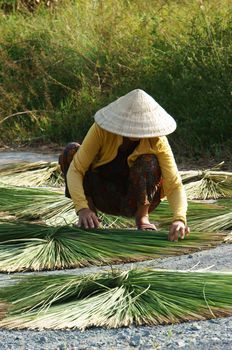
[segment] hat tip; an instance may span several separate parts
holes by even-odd
[[[143,90],[138,88],[136,89],[135,89],[129,92],[128,94],[133,95],[138,95],[136,96],[141,95],[147,95],[147,93]]]
[[[139,93],[144,93],[145,91],[141,89],[137,88],[138,89],[133,90],[134,92]]]

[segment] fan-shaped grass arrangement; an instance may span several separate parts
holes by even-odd
[[[19,284],[0,290],[0,326],[8,328],[51,329],[75,328],[82,329],[93,326],[102,326],[112,328],[124,326],[145,324],[150,325],[173,323],[189,320],[199,320],[214,317],[232,315],[232,274],[214,273],[176,272],[144,270],[112,271],[104,273],[82,276],[56,275],[22,278]],[[16,188],[0,187],[0,211],[13,215],[19,220],[15,222],[0,221],[0,272],[37,271],[112,264],[141,261],[163,257],[186,254],[218,245],[224,240],[226,234],[215,232],[231,229],[231,199],[224,199],[212,204],[189,202],[188,222],[196,231],[184,240],[172,243],[167,240],[167,230],[156,232],[133,230],[126,230],[125,227],[131,226],[131,221],[123,218],[117,218],[102,214],[103,223],[110,227],[122,225],[123,229],[85,230],[75,227],[57,225],[76,222],[76,217],[72,201],[64,197],[63,193],[49,189]],[[49,178],[44,164],[41,168],[36,167],[16,169],[13,175],[0,173],[0,180],[10,178],[11,184],[18,185],[25,179],[24,186],[61,185],[63,180],[56,182],[52,169]],[[231,196],[231,182],[218,177],[215,185],[209,186],[209,173],[200,180],[206,184],[207,190],[198,187],[201,198],[213,197],[218,199],[219,185],[224,188],[220,196]],[[151,216],[152,220],[159,221],[164,228],[170,224],[172,215],[167,201],[163,201]],[[42,220],[53,226],[24,222],[20,220]],[[44,172],[44,179],[40,171]]]
[[[64,196],[62,192],[58,192],[53,190],[37,188],[4,187],[0,187],[0,199],[1,197],[0,210],[2,212],[7,212],[17,217],[26,220],[35,220],[43,218],[45,220],[53,219],[55,223],[56,217],[57,213],[59,217],[71,211],[73,215],[75,214],[73,205],[72,201]]]
[[[1,200],[0,207],[0,211],[14,215],[18,218],[24,220],[41,220],[50,225],[55,225],[55,226],[75,223],[77,219],[72,201],[64,196],[62,193],[49,189],[38,189],[14,187],[0,187],[0,196]],[[232,199],[223,199],[215,203],[203,203],[189,202],[188,215],[188,223],[191,225],[206,219],[226,213],[231,210],[232,204]],[[152,221],[158,221],[160,225],[165,227],[171,223],[172,215],[167,201],[163,201],[150,216]],[[103,227],[121,228],[132,227],[134,224],[133,220],[128,218],[116,217],[99,213]]]
[[[187,214],[188,224],[196,230],[198,230],[198,224],[201,224],[202,221],[224,214],[230,213],[232,208],[232,199],[221,199],[216,201],[212,203],[195,201],[188,201],[188,212]],[[158,221],[163,228],[170,224],[172,217],[172,213],[167,200],[161,202],[159,206],[150,215],[151,220]],[[206,232],[211,230],[206,228]]]
[[[2,212],[2,217],[4,212],[15,216],[19,219],[26,220],[41,220],[48,225],[58,226],[61,225],[73,224],[77,222],[77,216],[75,212],[73,202],[64,196],[63,192],[57,191],[53,189],[10,187],[5,186],[0,188],[0,196],[1,200],[0,207],[0,212]],[[103,227],[110,228],[124,228],[133,226],[133,220],[126,218],[111,216],[99,212],[99,218],[101,221]]]
[[[93,326],[100,326],[111,328],[134,325],[151,325],[175,323],[190,320],[202,320],[215,317],[232,315],[232,274],[197,272],[181,272],[146,270],[137,270],[133,269],[128,271],[113,271],[83,276],[68,275],[62,276],[56,275],[22,278],[19,284],[3,289],[0,294],[3,309],[5,299],[9,314],[0,322],[0,326],[5,328],[54,329],[83,329]]]
[[[0,187],[0,196],[1,200],[0,207],[0,212],[7,212],[8,214],[15,215],[18,219],[29,220],[41,220],[45,222],[49,225],[63,225],[72,224],[77,222],[77,216],[74,210],[74,206],[71,200],[65,197],[62,192],[56,191],[50,189],[32,188],[8,187]],[[122,228],[131,227],[133,221],[129,219],[120,217],[116,217],[99,213],[99,217],[103,227],[113,227]]]
[[[227,231],[232,229],[232,199],[228,198],[224,198],[217,201],[217,203],[212,205],[216,208],[216,207],[219,203],[218,210],[218,211],[209,212],[209,215],[197,215],[196,214],[195,219],[190,217],[191,227],[193,230],[202,231],[211,231],[209,232],[221,231],[227,233],[229,232]]]
[[[185,254],[202,249],[206,249],[217,245],[223,241],[224,235],[220,234],[192,232],[190,236],[185,239],[178,242],[171,242],[167,240],[168,231],[162,231],[158,232],[120,229],[111,229],[83,230],[76,227],[65,226],[55,227],[33,224],[15,222],[10,223],[2,222],[0,225],[0,271],[5,272],[11,272],[33,270],[41,270],[62,269],[86,266],[140,261],[162,257]]]
[[[219,231],[232,230],[232,211],[229,212],[221,215],[220,215],[207,219],[203,220],[203,221],[196,224],[191,227],[196,229],[196,228],[200,231],[206,231],[204,230],[215,231]]]
[[[64,180],[60,171],[60,167],[57,162],[45,162],[41,161],[39,162],[29,163],[25,162],[13,164],[6,166],[0,170],[0,183],[7,185],[16,186],[34,187],[41,186],[50,186],[59,187],[64,185]]]

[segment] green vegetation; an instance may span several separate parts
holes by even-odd
[[[0,0],[0,9],[5,13],[3,14],[8,14],[16,11],[20,11],[22,12],[27,11],[31,11],[32,12],[37,10],[42,7],[48,8],[52,8],[57,5],[62,3],[63,0]]]
[[[77,219],[73,203],[70,199],[64,197],[63,192],[51,189],[35,188],[30,188],[10,187],[4,186],[0,188],[0,195],[1,201],[0,210],[2,218],[5,220],[8,215],[11,215],[19,220],[28,221],[39,221],[53,226],[57,226],[70,224],[71,225],[76,223]],[[212,219],[214,223],[208,230],[206,225],[205,230],[209,232],[216,230],[220,227],[220,223],[217,218],[230,218],[232,199],[219,199],[216,203],[209,204],[207,203],[198,203],[189,201],[188,206],[188,224],[194,226],[197,231],[199,224],[201,228],[202,221],[207,223],[207,219]],[[153,213],[150,214],[151,220],[157,222],[160,227],[165,228],[171,224],[172,214],[170,207],[167,201],[162,201]],[[103,228],[127,228],[135,225],[133,218],[118,217],[104,214],[100,212],[98,214],[101,220],[101,224]]]
[[[208,249],[222,243],[224,237],[224,233],[191,232],[191,235],[184,240],[179,240],[179,242],[172,242],[167,240],[168,230],[160,230],[159,232],[121,229],[92,229],[87,231],[76,227],[66,226],[57,227],[27,223],[17,222],[4,222],[0,223],[0,272],[32,271],[62,269],[66,269],[76,267],[83,267],[91,265],[110,265],[125,262],[132,262],[191,253],[200,249]]]
[[[14,144],[39,141],[65,143],[69,141],[82,139],[92,122],[92,117],[97,110],[123,94],[135,88],[143,89],[153,96],[177,121],[178,128],[174,135],[170,137],[175,150],[183,155],[199,155],[203,153],[221,156],[231,145],[231,100],[232,9],[230,0],[187,1],[155,0],[150,1],[130,0],[79,0],[67,1],[63,0],[50,9],[42,5],[33,11],[20,10],[14,9],[6,14],[4,10],[0,10],[0,120],[1,142]]]
[[[110,328],[142,324],[151,325],[174,323],[192,320],[200,320],[231,315],[232,309],[232,274],[197,272],[180,272],[131,269],[127,271],[109,271],[104,273],[90,274],[83,276],[67,275],[31,276],[24,278],[16,285],[1,289],[0,296],[1,300],[0,311],[4,315],[8,309],[7,317],[0,322],[0,326],[8,328],[55,329],[73,329],[78,328],[83,330],[88,327],[99,326]]]

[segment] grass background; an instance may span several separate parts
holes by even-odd
[[[1,144],[17,145],[55,142],[61,144],[71,141],[82,140],[86,132],[93,121],[92,117],[97,110],[122,95],[137,87],[143,89],[155,98],[177,121],[178,129],[170,138],[172,146],[177,154],[188,157],[214,156],[219,159],[229,154],[232,143],[231,131],[232,89],[232,8],[230,0],[153,0],[149,1],[137,0],[59,0],[51,2],[51,7],[46,6],[46,1],[41,1],[36,7],[33,1],[9,1],[1,0],[0,6],[0,120]]]

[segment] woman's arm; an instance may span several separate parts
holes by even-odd
[[[170,230],[169,237],[170,240],[174,240],[178,239],[179,232],[181,238],[184,238],[185,234],[189,232],[189,230],[187,227],[186,215],[187,209],[187,200],[185,190],[179,173],[177,167],[171,148],[166,137],[161,137],[158,146],[158,151],[157,155],[159,163],[161,168],[162,178],[163,184],[164,194],[167,198],[173,214],[173,218],[172,223]]]
[[[67,182],[69,191],[75,207],[76,213],[80,210],[88,207],[88,203],[84,192],[83,185],[83,179],[86,172],[89,168],[100,149],[102,145],[103,139],[102,130],[95,122],[89,130],[79,149],[75,155],[70,165],[67,175]]]

